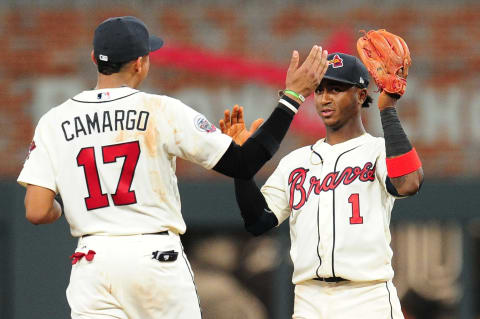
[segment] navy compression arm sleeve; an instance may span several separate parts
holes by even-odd
[[[387,158],[404,154],[412,150],[412,146],[402,126],[397,114],[396,108],[392,107],[388,107],[380,112],[381,120],[384,133],[385,144],[386,148],[386,154]]]
[[[385,145],[387,158],[398,156],[410,152],[413,148],[402,126],[397,114],[396,108],[392,107],[388,107],[380,112],[382,125],[384,132]],[[401,196],[393,184],[390,177],[387,177],[386,182],[387,190],[391,195],[399,197]],[[423,183],[423,178],[420,185],[420,188]],[[388,169],[388,162],[387,167]]]
[[[243,220],[247,231],[256,236],[260,235],[278,225],[278,220],[274,214],[270,210],[263,195],[260,190],[252,179],[248,180],[235,179],[235,192],[237,203],[240,209]]]
[[[270,160],[278,149],[281,142],[286,134],[295,114],[293,111],[280,102],[267,120],[241,147],[233,142],[219,161],[213,168],[216,171],[228,176],[243,179],[251,179],[262,166],[269,160]],[[285,95],[282,99],[287,101],[292,105],[299,108],[299,104]]]

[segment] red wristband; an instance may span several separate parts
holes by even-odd
[[[390,178],[394,178],[406,175],[415,171],[419,169],[422,165],[415,148],[413,148],[410,151],[397,157],[391,158],[386,158],[386,163],[388,175]]]

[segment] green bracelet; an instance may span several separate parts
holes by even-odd
[[[305,100],[305,97],[302,95],[295,92],[291,90],[284,90],[283,92],[284,94],[287,93],[293,96],[294,96],[300,100],[301,100],[302,104]]]

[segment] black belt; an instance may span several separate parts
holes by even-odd
[[[167,230],[165,231],[163,231],[154,233],[150,233],[142,234],[143,235],[167,235],[169,234]]]
[[[347,281],[349,280],[339,277],[329,277],[327,278],[317,277],[312,279],[319,281],[327,282],[331,283],[332,282],[336,283],[337,282]]]
[[[163,231],[154,233],[144,233],[138,235],[167,235],[169,234],[167,230]],[[92,234],[85,234],[87,235],[82,235],[83,238],[88,237],[94,235]]]

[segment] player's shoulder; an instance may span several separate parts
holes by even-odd
[[[167,109],[170,109],[179,112],[183,112],[187,110],[193,110],[193,108],[189,106],[179,99],[167,95],[150,93],[145,92],[141,92],[147,104],[155,103],[157,106],[161,106]]]
[[[306,154],[310,154],[312,151],[312,145],[307,145],[302,147],[301,147],[292,151],[285,156],[284,158],[288,158],[286,159],[293,158],[302,157]]]
[[[299,160],[300,161],[310,157],[310,155],[312,152],[312,145],[307,145],[294,150],[290,152],[281,159],[279,165],[283,166],[287,166],[291,163],[299,164]]]
[[[68,107],[71,103],[71,99],[69,99],[60,104],[53,107],[43,114],[40,118],[37,125],[39,126],[43,123],[54,121],[64,112],[63,110]]]
[[[376,148],[380,150],[384,150],[385,148],[385,141],[383,137],[375,136],[372,135],[368,133],[366,133],[364,137],[365,137],[364,140],[366,145]]]
[[[156,100],[161,101],[165,103],[173,103],[173,104],[177,103],[181,103],[181,101],[180,100],[167,95],[155,93],[140,91],[140,96],[144,97],[143,98]]]

